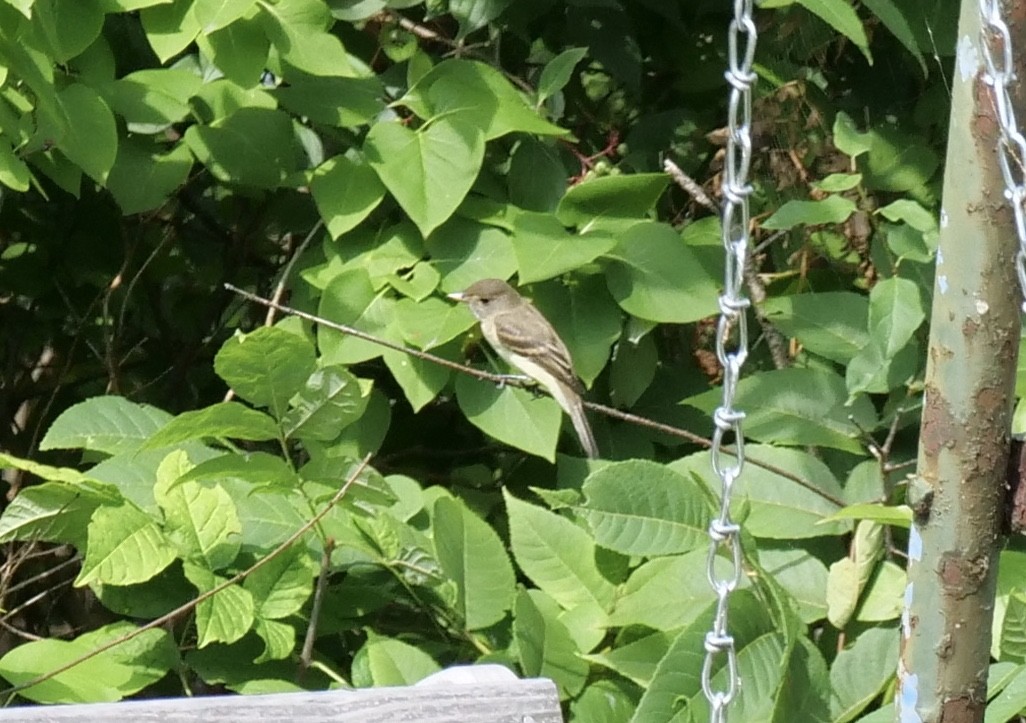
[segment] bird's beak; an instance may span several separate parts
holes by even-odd
[[[447,297],[456,301],[461,302],[466,301],[466,298],[463,292],[454,292],[447,295]]]

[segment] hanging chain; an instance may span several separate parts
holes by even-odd
[[[728,627],[729,596],[740,582],[742,573],[739,525],[730,518],[731,491],[744,466],[743,412],[733,406],[742,367],[748,354],[748,335],[746,311],[751,302],[744,293],[744,275],[749,244],[749,196],[752,191],[748,178],[752,155],[751,124],[753,87],[756,81],[753,65],[757,36],[753,15],[753,0],[734,0],[734,16],[728,28],[728,69],[726,78],[730,86],[728,109],[728,131],[723,183],[722,234],[726,261],[724,291],[719,298],[720,315],[716,338],[717,357],[723,369],[723,403],[714,412],[715,429],[711,451],[712,467],[721,484],[720,510],[709,526],[710,543],[707,568],[709,582],[716,596],[716,610],[711,629],[705,636],[706,655],[702,671],[702,688],[710,706],[710,720],[716,723],[726,720],[728,706],[737,694],[740,683],[735,644]],[[726,656],[727,680],[723,689],[715,689],[712,681],[714,661]],[[730,548],[732,567],[727,575],[720,575],[716,568],[718,552],[725,546]],[[733,431],[734,453],[732,461],[725,458],[724,435]]]
[[[992,89],[999,127],[999,137],[997,147],[998,159],[1005,186],[1004,194],[1012,208],[1019,247],[1016,257],[1016,268],[1022,293],[1026,296],[1026,199],[1026,139],[1018,128],[1010,90],[1016,79],[1013,64],[1012,34],[1002,16],[1002,0],[980,0],[979,5],[981,20],[980,43],[984,60],[985,70],[984,80]],[[1026,313],[1026,301],[1021,307]]]

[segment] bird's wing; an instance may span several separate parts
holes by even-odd
[[[582,394],[583,388],[573,369],[571,358],[568,350],[546,318],[531,304],[525,303],[514,312],[503,312],[495,315],[493,319],[496,333],[509,351],[530,360],[550,373],[558,380],[577,392]]]

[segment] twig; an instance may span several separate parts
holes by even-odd
[[[317,223],[313,227],[301,243],[295,250],[282,272],[281,277],[276,287],[272,300],[277,303],[280,303],[284,295],[288,280],[297,261],[303,254],[316,234],[324,225],[322,219],[318,219]],[[271,326],[274,322],[274,312],[276,311],[273,307],[269,307],[265,320],[265,326]]]
[[[290,314],[340,332],[450,369],[489,382],[522,388],[538,389],[534,382],[525,382],[517,377],[487,372],[437,356],[433,354],[401,345],[372,335],[348,325],[340,324],[294,308],[274,302],[227,283],[225,288],[251,301],[267,306],[272,306],[282,313]],[[584,406],[591,411],[670,435],[706,447],[712,447],[712,441],[691,432],[597,403],[585,401]],[[774,465],[746,457],[748,462],[787,479],[841,507],[847,504],[844,500],[833,496],[812,483]],[[731,445],[723,448],[726,453],[735,456],[735,450]]]
[[[126,634],[97,647],[90,651],[53,670],[22,683],[0,691],[0,696],[7,696],[5,705],[9,704],[12,696],[16,693],[53,678],[104,652],[133,639],[147,631],[163,626],[229,587],[241,581],[260,568],[267,564],[281,554],[324,518],[327,514],[342,498],[369,463],[371,455],[367,454],[361,461],[325,507],[268,554],[240,573],[164,615]]]
[[[324,543],[321,562],[320,572],[314,594],[309,621],[300,658],[300,675],[310,667],[323,600],[330,571],[331,556],[335,546],[335,539],[329,536]]]
[[[663,166],[665,172],[670,175],[680,188],[690,195],[697,203],[714,213],[720,213],[720,208],[705,192],[703,188],[693,179],[684,172],[671,159],[664,159]]]

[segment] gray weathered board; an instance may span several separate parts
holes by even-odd
[[[480,682],[462,681],[450,682],[443,678],[408,687],[377,688],[243,696],[221,696],[169,699],[158,699],[95,704],[17,707],[0,710],[0,722],[19,721],[26,723],[65,723],[87,721],[91,723],[182,723],[243,721],[247,723],[295,722],[366,723],[563,723],[556,686],[549,679],[535,679]]]

